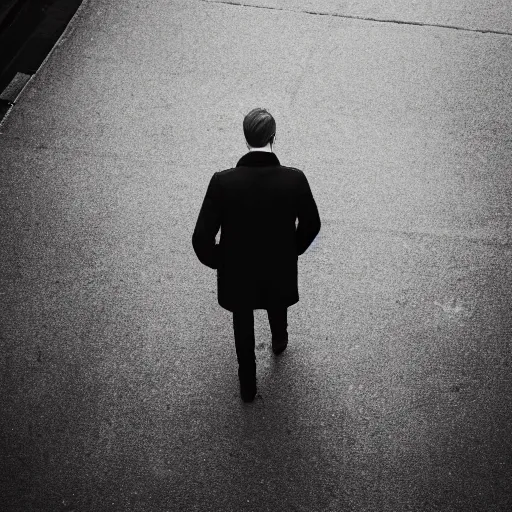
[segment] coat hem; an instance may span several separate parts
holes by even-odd
[[[263,310],[267,310],[273,308],[285,307],[287,308],[296,304],[299,302],[299,298],[296,299],[289,302],[268,304],[257,304],[249,306],[245,306],[241,309]],[[237,309],[235,306],[228,304],[222,303],[218,300],[218,304],[224,309],[230,312],[232,312]]]

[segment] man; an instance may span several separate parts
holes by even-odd
[[[272,348],[275,356],[284,351],[288,344],[287,321],[287,307],[298,302],[297,264],[298,256],[304,253],[319,232],[321,225],[317,207],[305,174],[298,169],[282,166],[272,149],[275,143],[276,125],[273,116],[264,109],[256,108],[247,114],[242,124],[249,152],[239,160],[236,167],[215,173],[211,179],[198,217],[192,239],[193,248],[200,262],[217,271],[218,299],[219,305],[233,313],[233,324],[241,397],[244,402],[251,402],[256,394],[256,365],[253,309],[266,309],[272,334]],[[220,228],[221,232],[219,245],[214,240]]]

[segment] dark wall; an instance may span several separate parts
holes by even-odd
[[[0,91],[3,90],[17,72],[29,74],[35,73],[62,33],[83,0],[0,0]]]

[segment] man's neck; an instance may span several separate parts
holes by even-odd
[[[273,152],[272,144],[270,143],[269,142],[266,146],[260,147],[254,147],[248,146],[249,151],[252,152],[256,151],[267,152]]]

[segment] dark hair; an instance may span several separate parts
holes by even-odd
[[[248,144],[252,147],[264,147],[268,142],[272,140],[276,132],[276,123],[272,115],[264,109],[260,108],[255,108],[246,115],[243,122],[243,126],[244,134]]]

